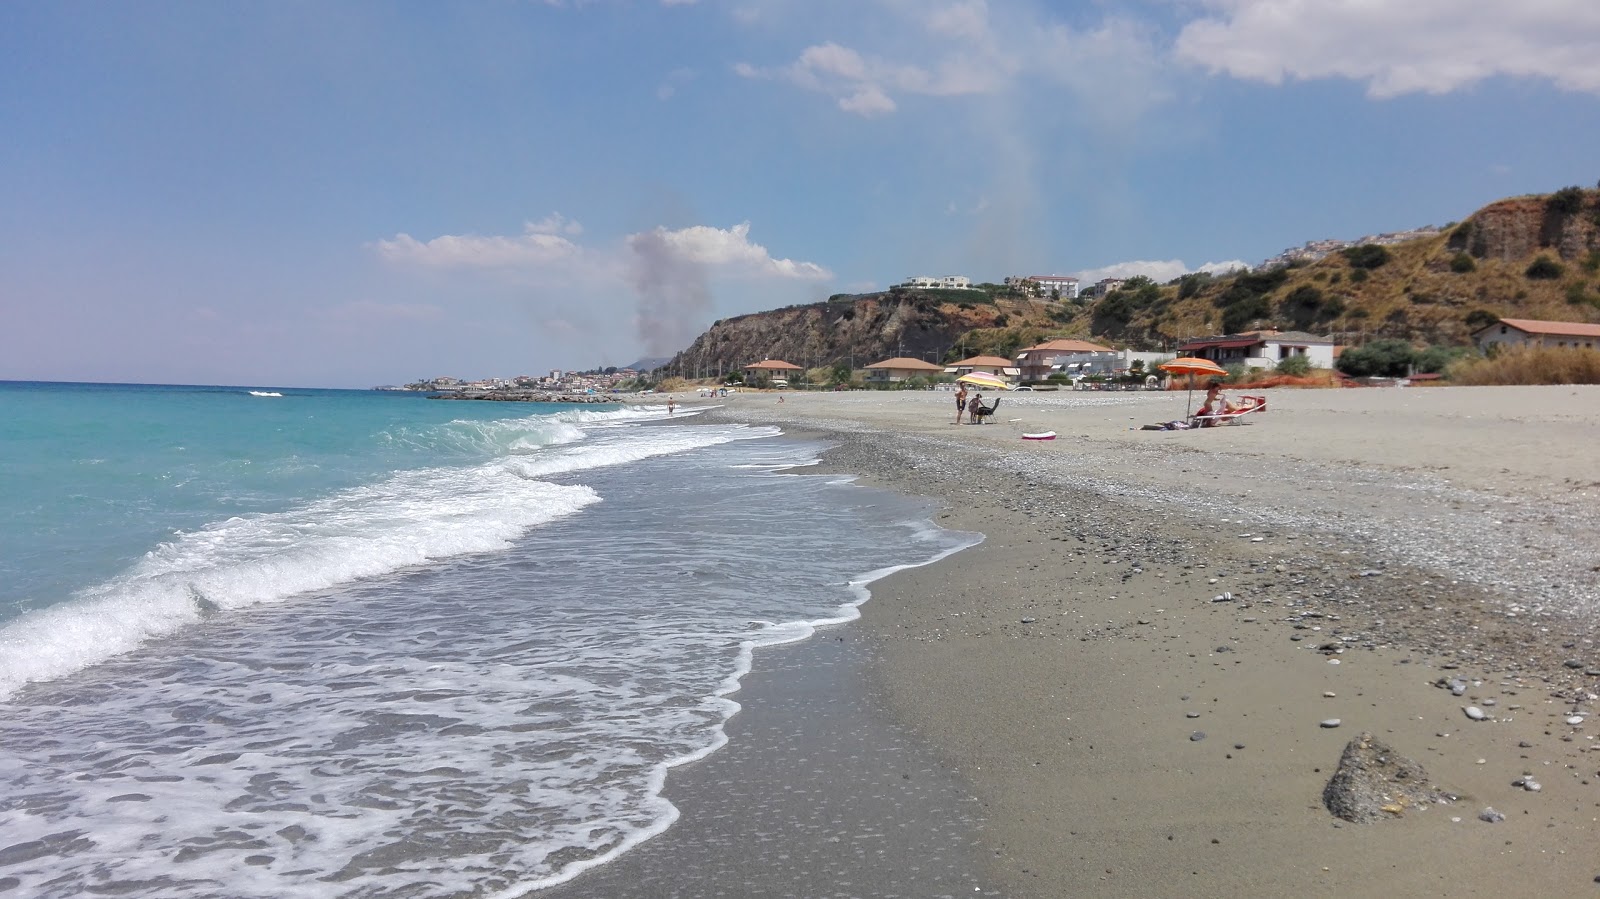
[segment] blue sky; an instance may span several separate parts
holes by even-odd
[[[1576,0],[1156,0],[1129,3],[1010,0],[534,0],[471,3],[70,3],[0,5],[0,378],[361,387],[434,376],[503,376],[628,363],[681,349],[715,319],[886,286],[912,275],[1148,274],[1163,280],[1200,267],[1258,262],[1293,244],[1459,220],[1491,200],[1600,179],[1600,3]]]

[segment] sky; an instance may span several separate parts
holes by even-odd
[[[100,2],[0,3],[0,379],[364,387],[442,376],[503,377],[627,364],[680,351],[717,319],[886,287],[912,276],[1145,275],[1164,281],[1190,271],[1256,264],[1292,245],[1458,221],[1496,198],[1595,184],[1600,172],[1600,4],[1589,0],[1056,0],[483,0],[479,2]]]

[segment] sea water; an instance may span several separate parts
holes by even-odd
[[[399,392],[0,383],[0,888],[31,896],[277,897],[513,896],[570,878],[669,827],[678,813],[660,794],[671,767],[718,749],[740,679],[759,646],[803,639],[821,624],[850,619],[876,576],[955,552],[972,538],[932,527],[921,503],[804,472],[822,448],[764,427],[703,423],[656,408],[431,401]]]

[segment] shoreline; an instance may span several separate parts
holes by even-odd
[[[984,545],[877,582],[858,625],[877,649],[870,666],[894,719],[920,736],[979,795],[988,819],[981,839],[1004,895],[1282,895],[1572,893],[1591,890],[1600,780],[1591,732],[1564,720],[1593,712],[1596,667],[1592,621],[1600,536],[1593,508],[1600,483],[1583,479],[1600,391],[1582,388],[1430,388],[1416,391],[1274,391],[1274,409],[1253,426],[1193,433],[1129,431],[1172,407],[1172,394],[1107,403],[1011,397],[998,425],[953,427],[942,394],[794,395],[784,404],[727,403],[714,416],[822,431],[840,444],[825,461],[872,484],[936,499],[940,525],[986,533]],[[1334,819],[1319,799],[1346,742],[1366,730],[1426,767],[1433,781],[1461,799],[1362,826]],[[1065,439],[1024,446],[1019,432],[1048,427]],[[1495,825],[1477,820],[1487,806],[1507,816]],[[1487,722],[1465,718],[1468,703],[1488,711]],[[1531,774],[1539,778],[1539,793],[1512,784]],[[1463,679],[1462,696],[1435,684]]]

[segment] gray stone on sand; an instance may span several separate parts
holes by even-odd
[[[1355,823],[1369,823],[1388,816],[1398,816],[1406,809],[1450,800],[1450,796],[1433,785],[1420,764],[1399,754],[1368,732],[1363,732],[1345,746],[1336,771],[1324,789],[1322,802],[1338,818]]]

